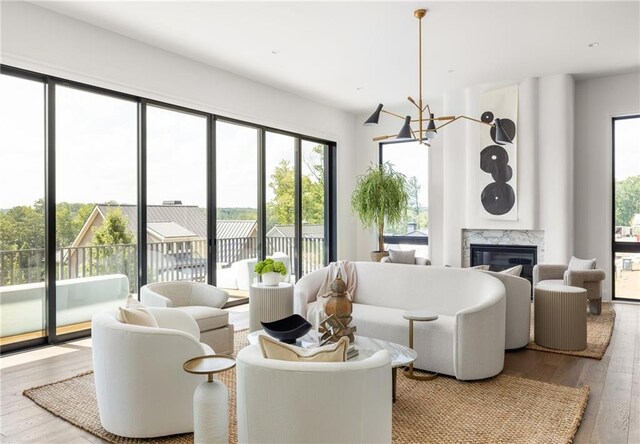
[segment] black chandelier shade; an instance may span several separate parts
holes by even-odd
[[[406,116],[405,118],[405,122],[403,126],[397,136],[396,139],[403,140],[409,139],[413,139],[414,138],[412,133],[411,126],[411,116]]]
[[[430,113],[430,120],[427,127],[426,137],[427,139],[431,139],[435,138],[437,134],[437,130],[435,124],[435,117],[433,113]]]
[[[383,107],[383,104],[379,104],[376,109],[370,117],[364,122],[364,126],[370,126],[378,124],[379,119],[381,111]]]

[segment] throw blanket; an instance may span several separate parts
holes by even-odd
[[[347,297],[352,301],[354,299],[357,287],[357,278],[355,266],[350,262],[345,260],[331,263],[328,267],[328,270],[317,294],[317,299],[328,297],[331,293],[330,287],[332,282],[336,279],[339,272],[342,279],[347,286]]]

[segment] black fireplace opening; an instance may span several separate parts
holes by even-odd
[[[477,244],[470,244],[470,250],[471,266],[484,265],[490,265],[490,271],[498,272],[518,265],[522,265],[522,271],[520,276],[528,280],[533,284],[533,268],[537,263],[537,247],[528,245],[499,245]]]

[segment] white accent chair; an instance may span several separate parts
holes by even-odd
[[[148,308],[159,324],[159,328],[126,324],[117,320],[117,310],[104,311],[94,314],[92,321],[92,343],[93,363],[96,393],[101,424],[110,433],[129,438],[145,438],[193,432],[193,393],[202,379],[185,372],[182,367],[184,362],[192,358],[213,353],[210,347],[199,342],[199,329],[194,319],[181,311],[164,308]]]
[[[588,308],[589,313],[599,315],[602,309],[602,284],[607,275],[604,270],[595,268],[587,270],[571,269],[569,265],[555,264],[539,264],[533,267],[533,287],[553,285],[580,287],[587,290]]]
[[[392,398],[390,354],[386,351],[381,351],[364,360],[335,363],[297,362],[284,361],[264,358],[259,346],[248,346],[239,352],[237,358],[237,403],[238,443],[390,443],[392,427]]]
[[[233,325],[229,323],[229,313],[221,308],[229,298],[228,292],[207,284],[187,281],[174,281],[172,282],[162,282],[149,284],[142,286],[140,292],[141,302],[148,307],[166,307],[185,312],[195,319],[200,331],[200,340],[211,347],[216,353],[231,354],[234,350],[234,330]]]

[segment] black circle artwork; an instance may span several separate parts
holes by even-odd
[[[509,156],[504,147],[496,144],[485,147],[480,154],[480,166],[483,172],[491,174],[494,182],[487,185],[483,190],[481,194],[481,201],[483,206],[487,212],[493,215],[503,215],[509,212],[514,206],[516,197],[513,187],[507,183],[513,178],[513,171],[512,167],[508,165],[509,161]],[[516,127],[514,122],[509,119],[500,119],[503,129],[512,141],[515,137]],[[493,113],[489,111],[485,111],[481,117],[482,121],[488,123],[492,122],[494,117]],[[490,135],[495,144],[495,127],[491,126]]]

